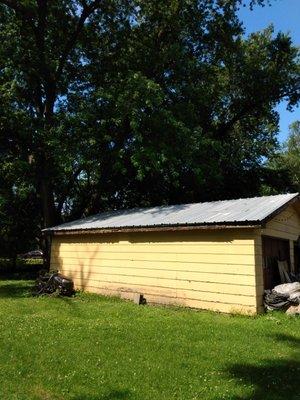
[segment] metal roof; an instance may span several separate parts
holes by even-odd
[[[259,224],[275,213],[294,199],[298,197],[298,193],[269,196],[210,202],[155,207],[149,208],[139,208],[106,212],[46,229],[44,231],[64,231],[106,229],[139,228],[146,227],[176,226],[197,225],[242,225]]]

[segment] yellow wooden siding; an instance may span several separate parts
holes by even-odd
[[[258,312],[262,312],[264,308],[263,303],[264,283],[263,272],[262,259],[263,261],[262,254],[262,242],[261,229],[257,229],[256,231],[255,229],[255,240],[254,238],[255,246],[255,263],[256,283],[257,305]]]
[[[128,298],[132,297],[135,292],[143,293],[148,302],[169,303],[228,312],[234,311],[255,313],[259,302],[257,290],[257,277],[255,265],[254,229],[225,229],[216,231],[166,232],[95,234],[58,235],[53,237],[51,257],[51,268],[59,271],[73,278],[77,288],[104,294],[113,294]]]
[[[298,239],[300,232],[300,219],[298,214],[293,205],[289,206],[283,211],[277,215],[271,220],[267,223],[265,228],[261,230],[261,234],[274,237],[291,240],[294,241]]]

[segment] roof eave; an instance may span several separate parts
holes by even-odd
[[[46,234],[55,235],[88,234],[119,233],[144,232],[172,231],[209,230],[232,229],[252,229],[261,227],[261,221],[246,221],[244,222],[231,223],[215,224],[196,224],[174,225],[145,226],[127,227],[105,228],[73,229],[61,229],[57,230],[51,229],[45,229],[42,231]]]

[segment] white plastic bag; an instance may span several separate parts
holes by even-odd
[[[275,286],[273,290],[280,294],[289,294],[290,296],[295,293],[298,292],[300,293],[300,282],[295,282],[293,283],[287,283]]]

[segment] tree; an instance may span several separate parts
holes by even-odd
[[[289,134],[288,138],[281,148],[279,152],[270,160],[269,165],[271,170],[276,171],[277,174],[284,172],[287,177],[285,180],[285,190],[288,191],[300,192],[300,121],[296,121],[290,125],[289,130]]]
[[[38,244],[40,235],[39,226],[40,221],[35,211],[36,207],[36,199],[33,192],[28,192],[27,188],[17,187],[13,185],[9,187],[9,183],[1,181],[1,185],[5,184],[5,189],[0,189],[0,235],[1,239],[0,246],[0,253],[1,257],[5,257],[11,260],[14,268],[16,265],[16,259],[19,254],[35,248]]]
[[[2,195],[8,200],[12,194],[26,194],[28,203],[31,196],[40,204],[36,213],[43,228],[67,218],[73,218],[111,208],[217,199],[257,194],[261,186],[262,161],[275,150],[279,118],[273,108],[284,98],[292,108],[299,100],[299,53],[287,35],[275,34],[271,27],[244,40],[242,25],[237,16],[240,0],[171,0],[166,2],[138,0],[21,0],[0,0],[0,92],[2,108],[0,114],[0,150],[3,162],[0,171],[4,180],[7,168],[14,171],[8,185],[10,189]]]
[[[28,148],[28,157],[34,161],[35,167],[37,192],[41,202],[42,225],[46,227],[54,223],[59,219],[55,205],[55,198],[53,184],[55,177],[53,173],[55,152],[56,138],[54,131],[56,127],[55,114],[56,103],[60,97],[64,96],[72,82],[76,79],[80,66],[80,51],[78,43],[78,39],[87,21],[96,10],[101,8],[101,2],[97,0],[93,1],[88,4],[84,1],[50,2],[46,0],[27,1],[2,0],[1,10],[2,39],[6,41],[1,47],[1,61],[7,60],[6,64],[2,69],[2,94],[11,98],[16,112],[24,111],[31,124],[32,129],[27,138]]]
[[[289,137],[284,147],[283,160],[284,165],[285,165],[289,172],[292,183],[296,191],[300,192],[300,121],[297,121],[290,125],[290,132]]]
[[[84,158],[97,161],[87,171],[87,179],[80,182],[87,196],[83,197],[85,205],[90,204],[87,213],[95,212],[100,207],[121,207],[218,199],[259,194],[262,177],[265,177],[261,162],[274,151],[277,145],[278,115],[273,108],[283,99],[288,99],[290,108],[299,100],[299,66],[298,51],[292,45],[289,37],[282,34],[275,36],[271,27],[244,40],[242,36],[243,29],[236,16],[236,8],[231,1],[219,8],[216,2],[185,2],[183,7],[157,2],[141,2],[135,18],[136,23],[118,43],[118,37],[111,41],[107,39],[105,51],[96,53],[94,41],[90,40],[87,55],[91,62],[86,66],[92,78],[81,121],[85,121],[89,130],[96,126],[103,141],[96,139],[94,149],[86,148]],[[103,161],[105,174],[96,167],[99,160],[96,154],[104,151]],[[102,74],[96,74],[101,66],[105,68]]]

